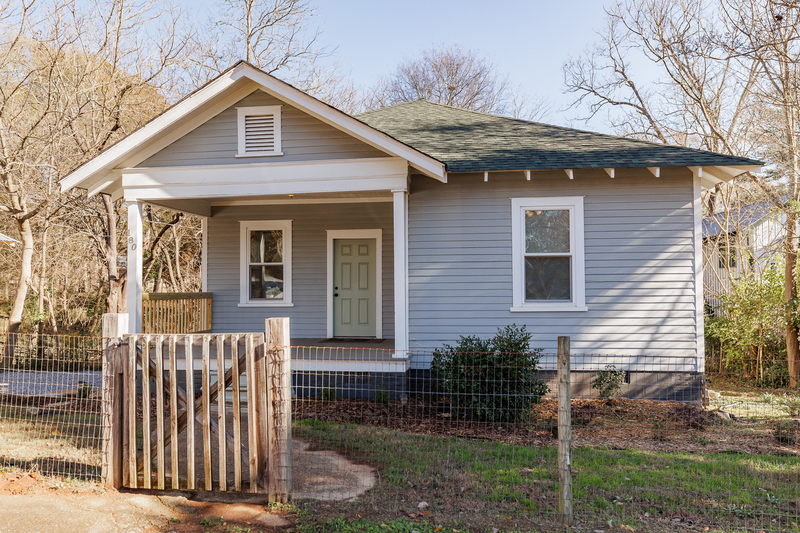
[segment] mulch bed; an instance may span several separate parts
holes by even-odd
[[[777,443],[773,435],[774,423],[767,421],[760,422],[725,420],[713,412],[693,404],[664,401],[630,400],[574,399],[572,403],[572,424],[573,446],[608,447],[614,449],[640,449],[652,451],[725,452],[789,455],[800,455],[799,447]],[[447,404],[434,404],[428,396],[411,396],[406,406],[394,401],[383,405],[371,400],[355,400],[343,399],[327,400],[308,398],[293,400],[293,420],[313,420],[359,424],[393,429],[418,434],[486,440],[525,446],[554,446],[557,441],[557,398],[545,398],[533,408],[529,420],[511,424],[494,424],[452,419]]]

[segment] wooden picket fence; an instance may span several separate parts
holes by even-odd
[[[291,381],[288,319],[267,319],[264,333],[150,335],[146,334],[125,334],[115,343],[114,325],[109,322],[107,358],[104,365],[104,414],[108,413],[104,476],[107,486],[134,488],[266,492],[270,501],[286,503],[291,495]]]

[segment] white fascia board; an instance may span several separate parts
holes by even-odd
[[[281,99],[285,100],[312,116],[378,149],[404,159],[414,168],[429,176],[444,182],[446,178],[445,164],[437,160],[342,112],[316,99],[281,81],[246,64],[242,64],[230,74],[233,79],[248,77],[260,85],[266,91]]]
[[[152,138],[168,129],[187,117],[192,117],[190,129],[182,128],[179,138],[228,107],[219,105],[214,107],[216,112],[210,116],[206,113],[194,115],[207,102],[225,91],[238,81],[232,77],[233,71],[214,81],[169,109],[142,128],[128,136],[63,178],[60,183],[63,193],[75,187],[88,188],[96,180],[104,179],[106,173],[119,166],[130,166],[129,159],[142,149],[152,145]],[[254,87],[246,87],[236,92],[237,100],[243,98],[238,93],[247,91],[252,92]],[[120,165],[124,159],[126,164]],[[171,139],[167,145],[175,140]]]
[[[368,159],[330,160],[310,162],[269,163],[183,167],[168,167],[148,169],[127,169],[121,172],[126,199],[209,198],[278,194],[291,194],[389,190],[405,187],[408,174],[408,163],[401,158],[370,158]]]
[[[746,172],[756,172],[760,171],[762,167],[757,165],[747,165],[745,166],[718,166],[714,167],[715,173],[719,175],[727,178],[726,181],[734,178]]]

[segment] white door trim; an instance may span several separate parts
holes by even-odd
[[[334,259],[334,239],[376,239],[376,244],[376,327],[376,338],[382,339],[382,309],[383,305],[382,284],[382,257],[383,253],[382,246],[382,229],[372,229],[327,230],[327,281],[326,285],[327,295],[327,338],[333,338],[333,311]]]

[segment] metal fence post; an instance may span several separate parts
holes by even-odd
[[[561,522],[568,526],[573,526],[573,513],[571,437],[571,398],[570,375],[570,337],[558,337],[558,461],[559,483],[559,509]]]
[[[102,369],[102,426],[103,436],[102,447],[103,451],[102,474],[102,481],[106,487],[118,489],[123,486],[123,419],[122,415],[123,389],[124,352],[118,346],[118,340],[128,331],[128,314],[103,314],[102,321],[103,352]]]

